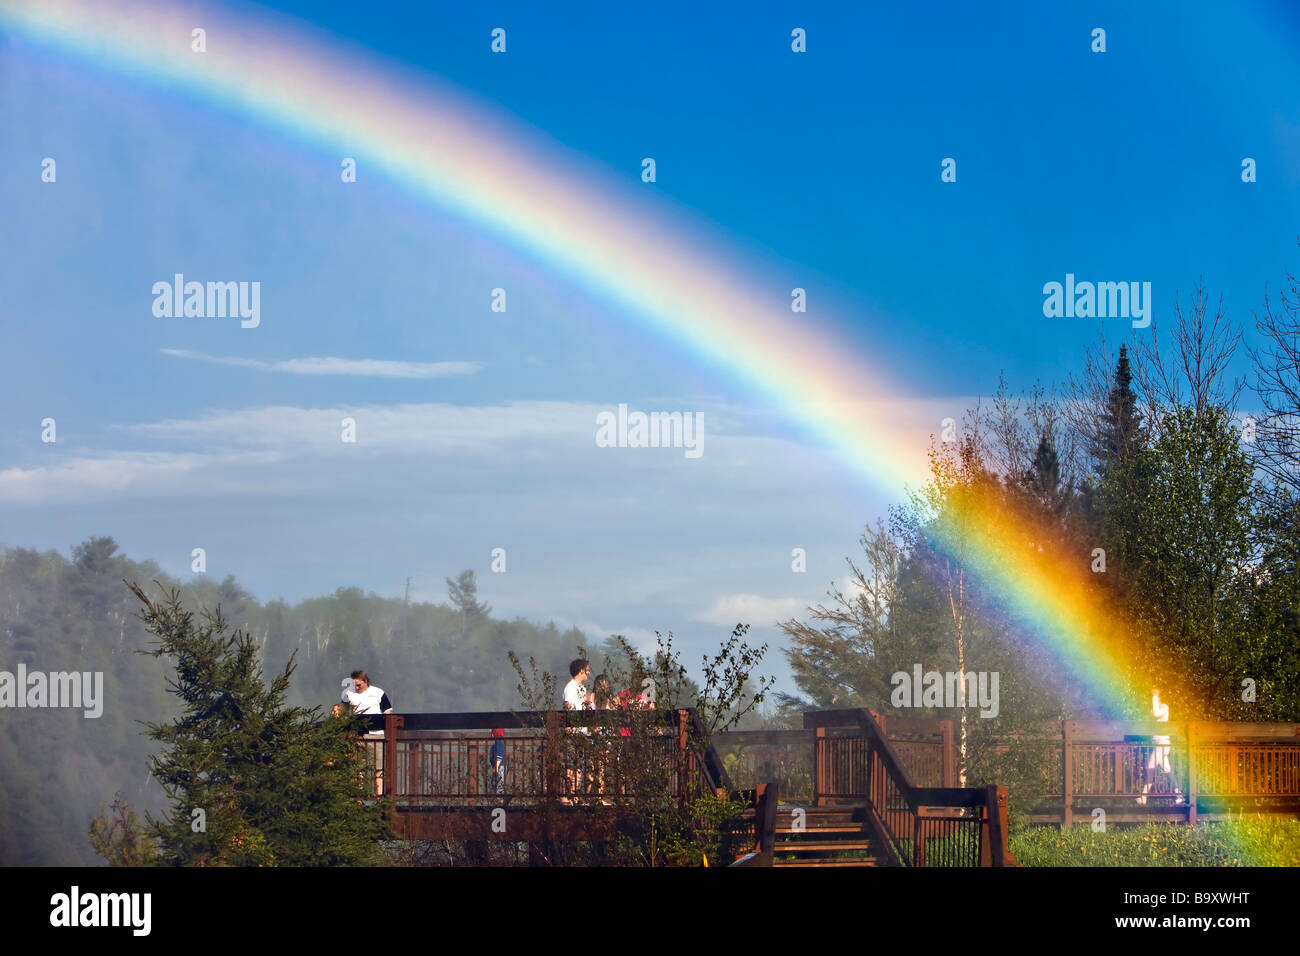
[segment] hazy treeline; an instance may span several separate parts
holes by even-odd
[[[278,673],[297,650],[289,703],[328,706],[339,699],[340,679],[360,666],[389,694],[398,712],[518,709],[517,677],[508,660],[509,650],[553,673],[562,675],[584,636],[578,631],[496,619],[476,597],[473,576],[467,572],[451,583],[449,604],[410,603],[349,588],[291,605],[281,601],[257,602],[233,578],[180,585],[151,561],[134,561],[120,554],[112,538],[92,538],[72,550],[71,560],[56,552],[0,547],[0,671],[15,672],[21,662],[29,672],[103,672],[103,716],[86,719],[81,709],[0,709],[0,865],[98,864],[86,837],[90,821],[120,790],[128,804],[156,814],[166,803],[157,783],[149,779],[147,759],[153,745],[142,736],[139,721],[169,720],[177,714],[175,698],[167,692],[167,664],[134,651],[150,647],[151,639],[136,616],[139,606],[122,581],[137,581],[151,596],[160,592],[154,583],[180,588],[187,608],[220,608],[227,622],[252,634],[262,648],[265,677]]]

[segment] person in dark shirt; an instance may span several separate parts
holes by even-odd
[[[503,728],[494,728],[492,732],[494,741],[489,752],[489,766],[491,770],[493,784],[497,794],[505,794],[504,782],[506,773],[505,738],[505,732]]]

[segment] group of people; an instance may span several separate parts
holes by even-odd
[[[623,711],[647,709],[654,707],[652,681],[634,682],[633,686],[615,693],[609,677],[604,674],[596,675],[589,692],[587,685],[591,669],[587,659],[577,658],[570,663],[571,680],[566,684],[563,693],[563,706],[566,711]],[[594,786],[594,793],[603,794],[605,789],[605,764],[608,758],[597,757],[588,779],[581,766],[582,762],[577,747],[571,747],[567,764],[568,794],[580,794],[589,782]],[[590,737],[592,732],[589,727],[571,727],[569,733],[580,733]],[[631,737],[631,729],[625,726],[617,729],[621,737]],[[597,731],[605,735],[611,734],[610,728],[602,726]],[[566,797],[563,802],[571,802],[574,798]],[[612,744],[611,740],[607,745],[608,750]]]
[[[566,711],[637,710],[654,707],[653,680],[634,681],[634,686],[615,693],[608,675],[597,675],[588,691],[591,669],[588,660],[580,658],[572,661],[569,668],[571,677],[563,692],[563,706]],[[357,715],[379,715],[393,713],[392,702],[383,689],[373,684],[365,671],[358,669],[342,682],[341,701],[335,704],[332,711],[335,716],[343,716],[348,708]],[[604,790],[604,767],[602,761],[597,761],[589,775],[580,768],[582,762],[574,746],[567,762],[570,794],[582,792],[590,782],[594,784],[596,794]],[[489,764],[496,793],[503,793],[506,770],[505,732],[502,727],[492,730],[493,742],[489,752]],[[382,793],[383,747],[372,748],[377,793]],[[384,737],[382,729],[367,732],[365,739],[378,740]],[[591,735],[591,728],[574,726],[569,732]],[[631,737],[631,728],[618,727],[618,734],[623,737]],[[611,728],[602,727],[597,730],[603,735],[612,735]]]

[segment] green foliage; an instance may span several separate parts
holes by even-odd
[[[688,775],[689,766],[703,762],[711,734],[733,728],[761,706],[771,678],[750,679],[767,647],[751,648],[745,640],[747,625],[738,625],[716,654],[702,659],[702,684],[691,681],[670,636],[659,637],[655,654],[645,657],[620,635],[610,639],[601,663],[615,693],[654,688],[654,700],[645,707],[613,708],[597,719],[594,711],[567,712],[549,726],[547,745],[551,752],[565,754],[565,791],[543,802],[542,813],[584,819],[593,831],[612,819],[616,822],[612,833],[600,840],[565,842],[545,847],[541,855],[557,865],[673,866],[726,865],[753,843],[743,820],[744,806],[738,796],[712,792]],[[553,710],[559,678],[541,671],[531,659],[527,668],[512,654],[525,709]],[[680,709],[694,709],[701,723],[688,731],[688,751],[679,749]],[[680,800],[677,796],[682,779],[691,780]],[[591,660],[593,656],[579,645],[576,656]]]
[[[931,481],[862,537],[863,561],[849,563],[852,585],[809,611],[809,619],[785,621],[791,667],[802,696],[782,698],[792,708],[866,707],[893,714],[889,677],[920,664],[924,671],[999,672],[1001,705],[997,719],[973,719],[972,708],[909,708],[903,716],[952,718],[957,726],[959,774],[967,785],[1006,784],[1013,826],[1056,784],[1058,769],[1041,739],[1061,718],[1149,718],[1149,696],[1137,694],[1122,713],[1102,712],[1077,674],[1095,663],[1059,655],[1007,611],[1006,570],[994,553],[1065,574],[1094,607],[1114,610],[1085,625],[1103,630],[1090,654],[1114,646],[1123,652],[1110,665],[1124,669],[1135,684],[1160,683],[1178,719],[1289,721],[1300,720],[1300,506],[1291,487],[1263,485],[1227,401],[1233,396],[1219,381],[1237,341],[1219,316],[1206,326],[1200,290],[1191,316],[1181,316],[1175,335],[1176,367],[1167,366],[1154,347],[1135,365],[1123,347],[1112,370],[1088,362],[1087,384],[1064,406],[1045,401],[1036,389],[1027,404],[1009,399],[1002,384],[989,411],[971,410],[959,440],[931,448]],[[1255,699],[1243,699],[1243,684],[1255,686]]]
[[[171,802],[170,812],[150,824],[162,863],[176,865],[339,865],[377,863],[380,859],[379,841],[388,834],[381,807],[372,798],[372,778],[356,741],[362,722],[353,716],[320,720],[319,710],[285,705],[285,697],[294,671],[292,657],[284,670],[265,684],[256,645],[246,632],[230,630],[219,609],[198,621],[182,606],[179,593],[173,589],[162,602],[151,601],[137,585],[130,586],[143,605],[141,619],[157,640],[152,656],[169,658],[176,671],[168,686],[182,703],[182,715],[174,721],[148,723],[147,735],[163,747],[150,761],[151,772]]]
[[[452,606],[468,620],[486,617],[492,609],[487,603],[478,601],[476,575],[473,570],[464,570],[455,581],[449,578],[445,579],[447,583]]]
[[[95,852],[114,866],[134,867],[156,865],[158,861],[158,849],[146,826],[139,818],[137,812],[126,803],[119,791],[112,805],[92,821],[89,833],[90,843]]]
[[[30,670],[103,673],[103,716],[91,719],[74,709],[7,709],[0,724],[0,847],[0,864],[86,866],[101,862],[87,840],[87,828],[112,793],[121,791],[122,799],[142,812],[161,808],[163,794],[148,775],[146,760],[152,744],[141,735],[138,721],[171,715],[177,707],[166,691],[162,662],[141,659],[132,652],[145,645],[149,637],[135,615],[136,601],[121,583],[124,576],[160,577],[159,568],[150,562],[135,563],[116,553],[116,544],[107,538],[92,538],[73,550],[74,561],[53,552],[0,548],[0,668],[13,673],[21,662]]]
[[[152,639],[135,613],[139,605],[122,580],[157,580],[165,589],[178,588],[188,609],[221,606],[225,619],[251,636],[265,670],[279,670],[296,651],[294,677],[285,701],[302,707],[337,702],[340,678],[358,667],[366,668],[402,711],[504,710],[516,700],[506,651],[536,656],[550,670],[561,670],[583,638],[581,632],[481,616],[468,619],[462,611],[442,604],[407,603],[349,588],[291,605],[281,601],[257,602],[231,576],[217,582],[202,576],[184,585],[164,575],[155,563],[125,558],[110,538],[91,538],[74,548],[72,560],[55,552],[0,547],[0,668],[12,672],[21,661],[31,670],[101,672],[104,676],[104,713],[91,720],[73,709],[6,711],[0,734],[0,836],[0,865],[92,865],[103,862],[86,839],[87,828],[114,791],[139,812],[157,815],[166,807],[166,795],[148,773],[148,758],[157,745],[139,731],[142,722],[166,720],[179,712],[176,697],[167,693],[164,661],[134,654]]]
[[[1271,817],[1241,817],[1229,821],[1192,826],[1170,823],[1151,823],[1129,828],[1110,827],[1104,832],[1093,832],[1089,824],[1064,830],[1049,826],[1029,827],[1009,835],[1009,848],[1017,863],[1024,866],[1219,867],[1250,866],[1300,866],[1300,820]]]
[[[805,694],[801,699],[783,694],[782,701],[793,710],[866,707],[880,711],[888,705],[890,690],[889,676],[898,662],[915,660],[916,649],[911,637],[897,628],[890,612],[897,599],[904,554],[902,544],[881,522],[866,528],[860,537],[864,560],[858,562],[846,557],[851,583],[847,593],[836,587],[829,592],[830,602],[810,608],[811,624],[792,619],[780,625],[791,645],[786,651],[798,688]]]
[[[743,828],[744,804],[736,796],[702,793],[687,803],[683,813],[658,815],[662,828],[658,841],[664,857],[672,866],[726,866],[753,847],[753,836]]]

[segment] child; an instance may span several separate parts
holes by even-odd
[[[505,794],[504,783],[506,771],[505,744],[504,740],[505,732],[503,728],[494,728],[492,732],[494,741],[489,752],[489,764],[492,774],[492,780],[497,794]]]

